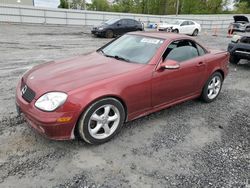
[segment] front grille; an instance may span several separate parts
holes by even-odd
[[[36,95],[34,91],[30,88],[22,81],[21,86],[21,93],[24,100],[30,103],[35,97],[35,95]]]

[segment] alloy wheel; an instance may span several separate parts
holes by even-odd
[[[215,99],[219,93],[221,88],[221,83],[222,85],[221,79],[220,77],[216,75],[217,76],[214,76],[211,80],[208,85],[207,93],[207,97],[211,100]]]
[[[89,133],[93,138],[98,139],[104,139],[108,137],[113,134],[119,125],[120,121],[120,113],[117,107],[113,105],[109,104],[107,104],[100,107],[96,110],[92,114],[89,120],[88,125],[88,129]]]

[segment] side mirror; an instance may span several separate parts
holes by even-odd
[[[120,26],[121,24],[122,23],[117,23],[117,26]]]
[[[180,66],[179,62],[175,61],[176,60],[167,59],[161,64],[161,68],[166,69],[179,69],[180,67]]]

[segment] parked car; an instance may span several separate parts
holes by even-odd
[[[234,16],[234,23],[230,23],[229,27],[228,28],[228,33],[232,34],[233,33],[236,31],[239,32],[245,32],[250,31],[250,25],[249,21],[247,17],[242,15],[236,15],[238,16]]]
[[[143,25],[142,23],[133,19],[111,19],[103,23],[99,26],[95,27],[92,28],[91,33],[97,36],[98,36],[109,38],[113,38],[114,36],[118,36],[128,32],[135,31],[140,31],[144,30]]]
[[[147,26],[147,28],[154,29],[156,29],[158,25],[159,24],[155,23],[149,22]]]
[[[217,98],[221,90],[223,81],[228,73],[228,62],[229,56],[228,52],[207,49],[190,37],[173,33],[168,35],[160,32],[132,32],[116,39],[91,54],[78,56],[70,59],[56,61],[36,66],[22,76],[18,83],[16,90],[16,99],[17,109],[21,112],[32,127],[42,134],[52,139],[61,140],[73,139],[77,135],[88,143],[99,144],[109,140],[118,133],[124,123],[188,100],[200,97],[206,102],[212,102]]]
[[[237,64],[241,59],[245,59],[250,60],[250,35],[248,36],[244,36],[234,35],[231,42],[229,43],[228,47],[228,51],[230,54],[230,62],[234,64]]]
[[[193,21],[185,20],[174,20],[176,21],[168,22],[163,22],[158,24],[158,31],[164,31],[178,33],[187,34],[195,36],[197,36],[200,31],[201,33],[201,28],[200,24],[197,23]]]

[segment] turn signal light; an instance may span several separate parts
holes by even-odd
[[[57,122],[63,123],[64,122],[68,122],[73,118],[71,117],[61,117],[57,119]]]

